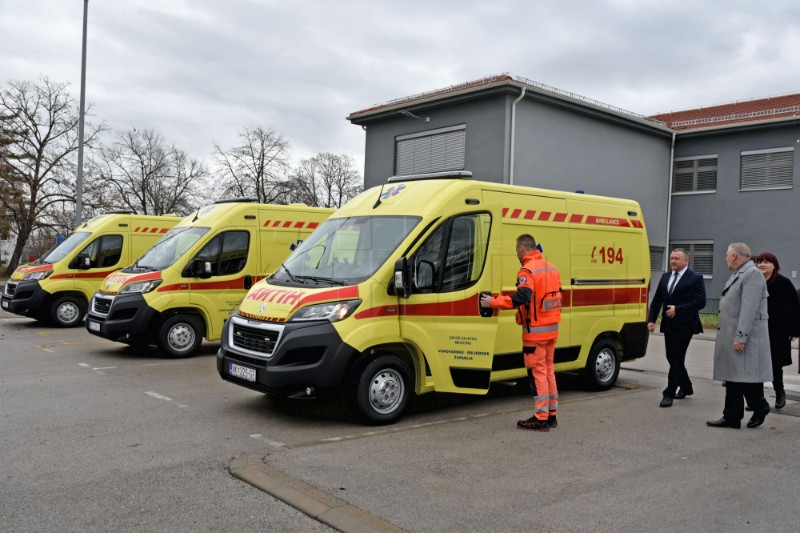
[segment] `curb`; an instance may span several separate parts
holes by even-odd
[[[267,493],[319,521],[339,531],[346,533],[405,533],[405,531],[346,502],[330,495],[304,482],[270,466],[266,460],[268,454],[253,453],[233,457],[228,468],[231,475]]]

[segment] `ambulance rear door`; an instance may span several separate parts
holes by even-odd
[[[456,215],[442,220],[408,257],[412,284],[410,297],[400,300],[400,333],[403,340],[416,346],[424,354],[425,366],[422,378],[422,388],[432,388],[437,391],[477,394],[485,394],[489,389],[496,332],[497,318],[490,310],[482,316],[479,306],[480,292],[491,290],[491,276],[487,274],[489,244],[493,221],[490,213],[484,211]]]

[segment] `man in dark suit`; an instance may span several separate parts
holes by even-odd
[[[702,276],[688,268],[689,260],[688,252],[684,249],[677,248],[670,253],[670,271],[663,274],[651,303],[648,320],[648,328],[651,333],[655,330],[655,322],[660,312],[663,312],[660,329],[665,339],[666,356],[670,366],[667,386],[664,390],[660,407],[670,407],[673,403],[673,398],[681,399],[693,394],[693,387],[685,366],[686,351],[693,335],[704,331],[698,313],[706,304],[705,284]]]

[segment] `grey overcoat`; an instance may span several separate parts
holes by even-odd
[[[773,379],[768,328],[767,298],[768,294],[765,278],[751,260],[737,268],[731,276],[723,289],[719,307],[719,329],[715,345],[713,379],[747,383],[768,382]],[[738,352],[733,349],[733,341],[745,343],[744,351]]]

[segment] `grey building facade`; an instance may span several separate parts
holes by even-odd
[[[646,220],[654,276],[665,270],[668,250],[677,246],[690,248],[693,268],[705,275],[710,308],[714,308],[728,274],[723,256],[729,242],[744,241],[757,253],[770,250],[780,258],[783,273],[798,283],[796,270],[800,270],[800,240],[794,227],[794,206],[800,198],[792,183],[800,134],[800,106],[793,117],[767,115],[766,120],[732,119],[718,123],[709,118],[692,121],[693,114],[647,117],[518,77],[499,75],[428,93],[412,96],[353,113],[347,119],[366,129],[365,187],[383,184],[389,176],[449,170],[470,170],[476,179],[634,199],[640,203]]]

